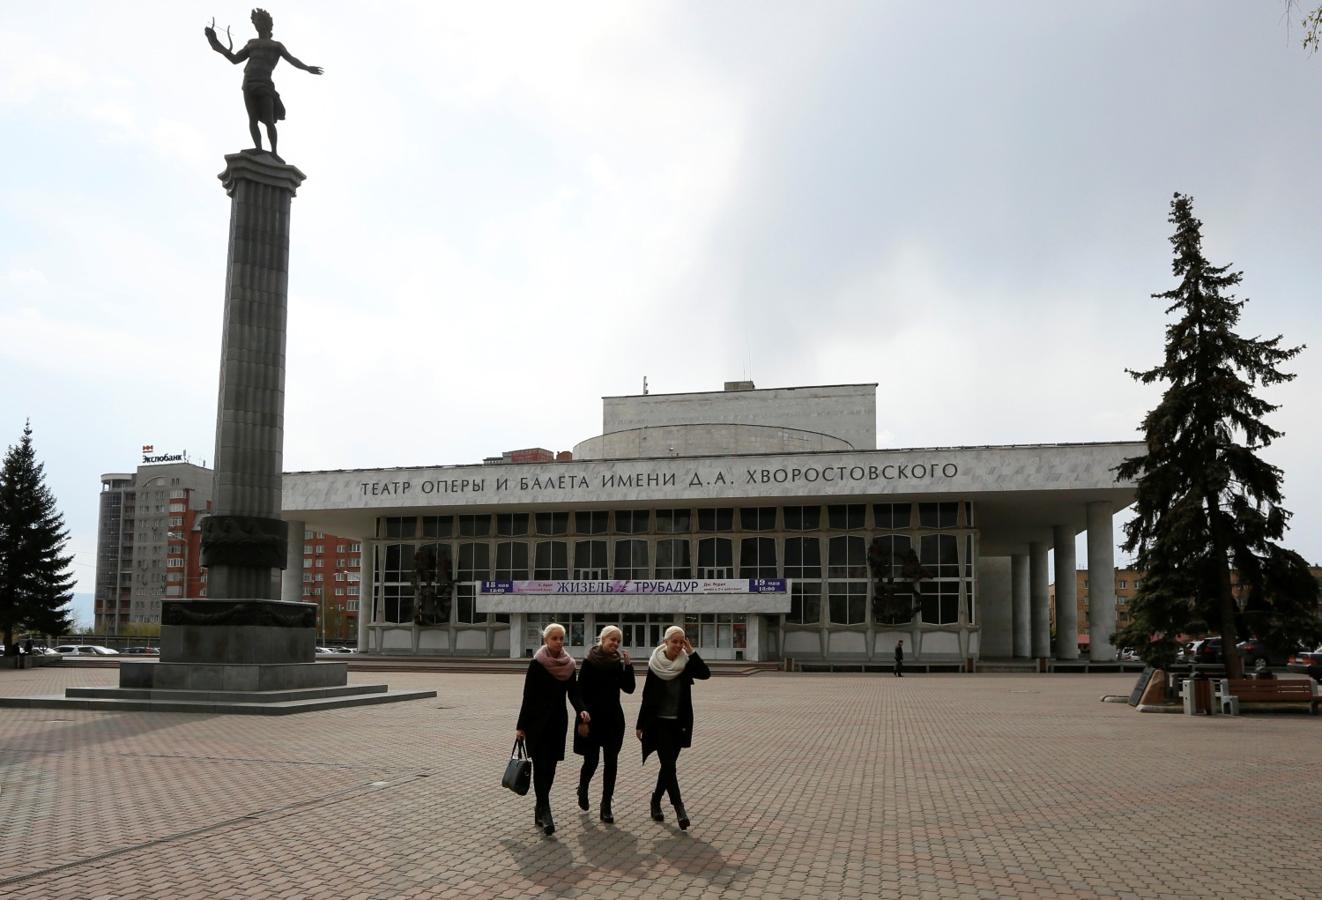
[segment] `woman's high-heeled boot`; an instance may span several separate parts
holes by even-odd
[[[546,811],[546,806],[539,801],[535,805],[535,823],[538,828],[542,828],[544,825],[544,815]]]
[[[603,823],[610,824],[614,823],[611,804],[611,797],[607,796],[603,796],[600,806],[600,819]]]
[[[578,805],[581,810],[587,811],[590,807],[588,794],[589,782],[589,778],[580,773],[580,777],[577,794]]]
[[[542,824],[544,834],[549,836],[555,833],[555,827],[549,805],[543,809]]]
[[[660,822],[664,822],[664,815],[661,806],[661,796],[658,794],[653,794],[651,798],[650,813],[653,821]]]
[[[674,807],[678,822],[678,825],[681,830],[687,830],[690,824],[690,820],[682,802],[674,804]]]

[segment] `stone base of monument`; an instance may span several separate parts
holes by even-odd
[[[64,697],[0,697],[0,706],[21,707],[276,715],[435,697],[435,690],[392,691],[384,684],[348,684],[346,662],[315,662],[315,605],[263,599],[169,600],[163,601],[160,661],[126,661],[121,664],[119,688],[67,688]]]

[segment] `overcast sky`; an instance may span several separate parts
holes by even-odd
[[[1173,191],[1193,194],[1210,260],[1244,270],[1242,331],[1312,345],[1292,366],[1298,380],[1267,395],[1283,407],[1270,421],[1287,435],[1266,454],[1286,471],[1286,505],[1296,513],[1288,544],[1322,562],[1322,487],[1315,462],[1322,426],[1315,410],[1322,362],[1316,287],[1322,279],[1322,57],[1307,55],[1283,2],[690,2],[630,3],[283,3],[273,8],[276,38],[324,77],[281,64],[275,79],[288,110],[279,149],[308,176],[293,205],[285,457],[286,470],[467,463],[516,447],[566,449],[600,431],[602,395],[701,390],[746,377],[763,387],[878,381],[879,447],[1127,440],[1158,395],[1123,372],[1158,362],[1165,316],[1150,294],[1171,287],[1168,211]],[[209,50],[201,29],[213,17],[241,44],[253,35],[246,6],[172,1],[154,4],[69,3],[8,5],[0,25],[0,375],[0,446],[17,441],[26,417],[70,530],[80,591],[92,591],[99,474],[134,469],[142,443],[211,461],[229,202],[216,178],[226,154],[248,146],[240,70]]]

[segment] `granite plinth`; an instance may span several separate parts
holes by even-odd
[[[201,599],[164,602],[162,610],[161,663],[254,665],[312,664],[315,659],[315,625],[316,607],[312,604],[263,599]]]
[[[342,686],[347,684],[347,664],[341,662],[246,665],[195,663],[143,662],[122,662],[120,666],[120,687],[124,689],[151,689],[207,691],[244,691],[255,692]]]

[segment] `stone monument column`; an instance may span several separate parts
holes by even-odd
[[[227,154],[226,166],[219,178],[232,201],[230,221],[216,435],[213,513],[203,521],[202,561],[208,568],[208,595],[212,598],[279,600],[272,571],[286,566],[288,526],[280,519],[290,210],[291,200],[305,177],[298,169],[263,153]]]
[[[291,519],[288,523],[288,543],[286,559],[281,584],[281,599],[287,602],[303,602],[304,588],[303,575],[305,522]]]

